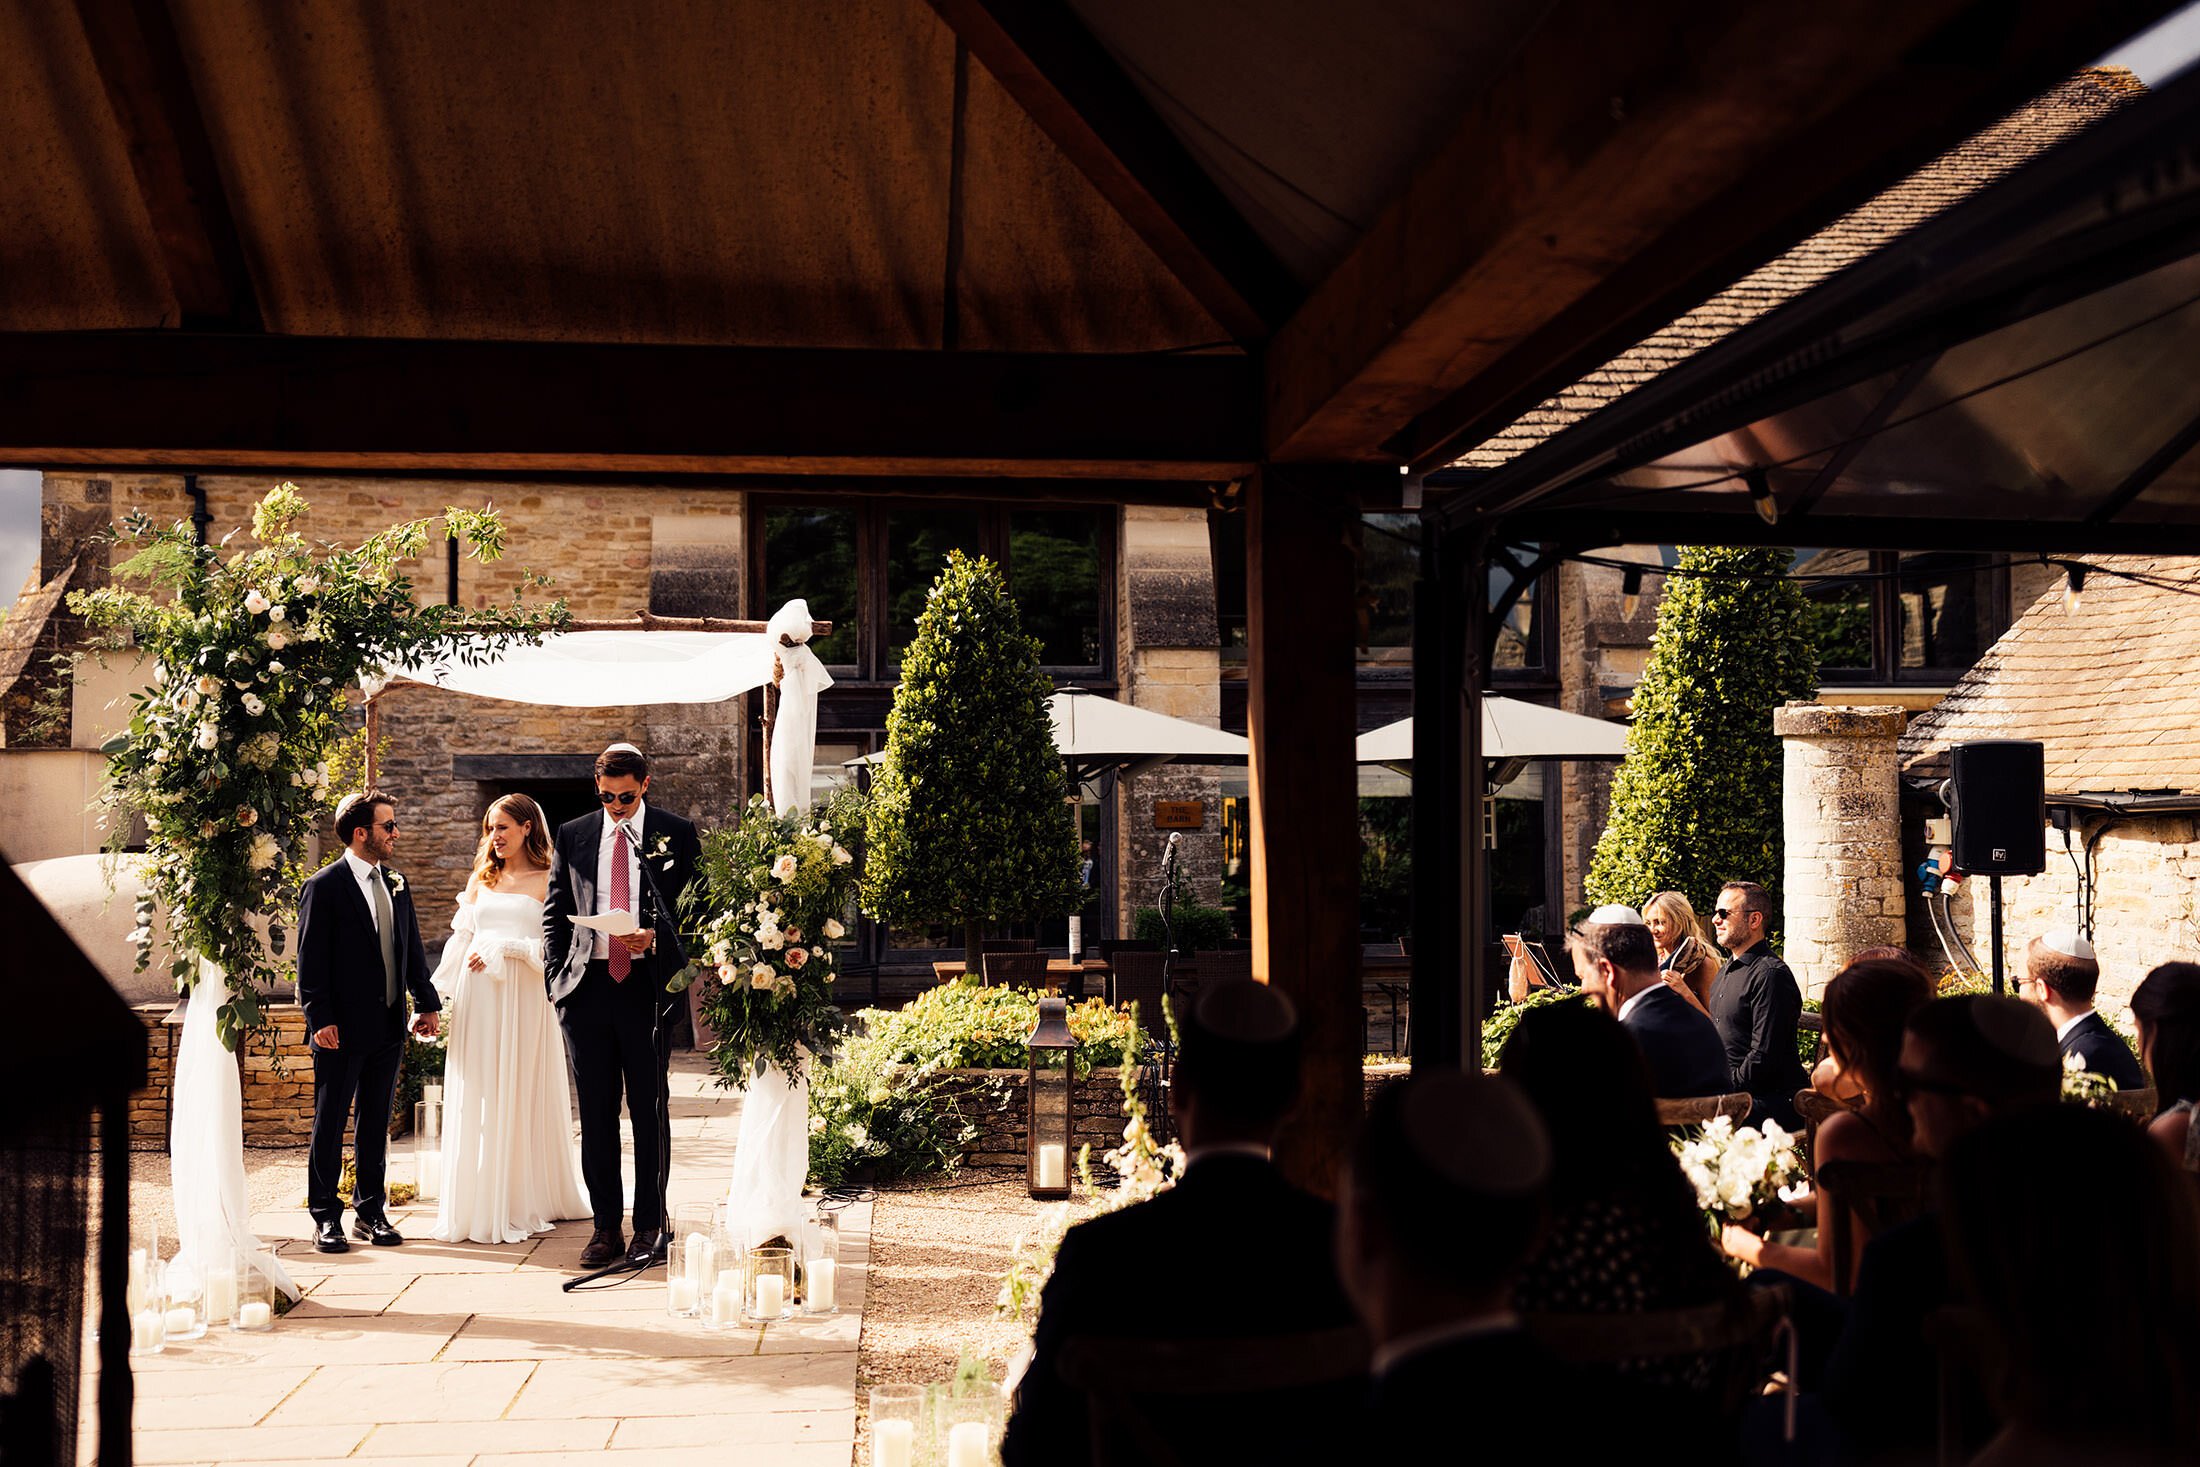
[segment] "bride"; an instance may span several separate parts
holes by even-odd
[[[516,1243],[547,1229],[553,1221],[590,1216],[574,1151],[565,1049],[543,981],[541,931],[551,849],[541,810],[529,796],[513,793],[496,800],[485,813],[473,876],[460,899],[434,984],[447,998],[448,1038],[441,1187],[433,1238],[447,1242]]]

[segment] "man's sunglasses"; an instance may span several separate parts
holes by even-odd
[[[1714,921],[1741,921],[1749,909],[1743,908],[1734,909],[1715,909],[1713,915]]]
[[[377,828],[387,833],[397,833],[400,824],[394,819],[375,823]]]
[[[623,807],[635,804],[641,797],[637,792],[617,792],[599,791],[599,801],[605,805],[616,804]]]

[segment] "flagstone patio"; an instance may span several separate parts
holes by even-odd
[[[853,1454],[857,1360],[868,1261],[871,1205],[858,1203],[842,1213],[841,1314],[734,1333],[713,1333],[666,1313],[662,1269],[618,1286],[564,1292],[590,1228],[574,1221],[528,1243],[500,1247],[425,1242],[433,1207],[391,1210],[406,1246],[316,1255],[302,1205],[253,1219],[307,1294],[267,1335],[220,1330],[137,1363],[134,1459],[145,1464],[401,1461],[409,1467],[560,1467],[564,1464],[723,1464],[731,1450],[752,1467],[846,1467]],[[714,1088],[696,1056],[678,1055],[672,1075],[673,1203],[707,1201],[723,1192],[738,1123],[740,1096]],[[94,1376],[86,1384],[85,1463],[92,1461]]]

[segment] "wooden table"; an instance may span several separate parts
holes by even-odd
[[[1073,960],[1064,958],[1050,958],[1046,969],[1050,987],[1058,984],[1062,979],[1082,973],[1089,977],[1096,974],[1105,977],[1110,971],[1108,963],[1100,959]],[[962,960],[934,961],[932,966],[937,982],[944,983],[962,978],[966,972],[966,963]]]

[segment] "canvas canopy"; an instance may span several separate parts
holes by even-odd
[[[1615,722],[1587,717],[1515,699],[1493,696],[1482,699],[1483,758],[1492,761],[1551,759],[1618,759],[1625,755],[1626,726]],[[1363,733],[1356,742],[1357,758],[1361,764],[1411,764],[1413,757],[1413,721],[1410,717]]]
[[[1243,736],[1129,705],[1095,694],[1065,689],[1051,695],[1050,714],[1055,745],[1077,780],[1090,779],[1113,767],[1129,775],[1180,759],[1200,764],[1241,765],[1248,761],[1249,741]],[[848,761],[850,766],[882,764],[883,752]]]

